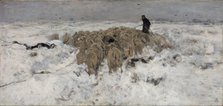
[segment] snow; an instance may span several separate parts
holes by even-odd
[[[145,47],[143,53],[140,57],[146,58],[155,57],[147,63],[137,62],[135,67],[126,66],[126,61],[122,68],[123,72],[120,70],[111,74],[108,73],[108,67],[105,60],[100,67],[99,75],[96,78],[94,75],[90,76],[86,73],[86,65],[76,65],[76,55],[79,49],[68,46],[57,40],[49,41],[47,37],[57,32],[60,36],[66,33],[75,33],[76,31],[87,30],[92,31],[101,29],[105,29],[116,26],[121,26],[134,27],[142,23],[124,23],[108,21],[106,22],[80,22],[76,23],[64,21],[65,22],[42,22],[23,23],[1,24],[0,31],[0,42],[1,46],[0,51],[0,105],[10,105],[14,104],[23,105],[53,105],[57,104],[66,105],[78,104],[101,105],[106,105],[110,104],[115,105],[199,105],[223,105],[223,65],[222,46],[223,25],[191,25],[180,23],[153,23],[151,31],[165,35],[174,45],[174,49],[166,49],[159,53],[154,52],[150,47]],[[57,45],[54,49],[41,48],[30,50],[26,50],[23,46],[10,43],[14,40],[31,45],[41,42],[49,42]],[[156,85],[147,80],[162,78],[162,80]],[[31,57],[30,53],[37,52],[37,56]],[[141,27],[136,28],[141,30]]]

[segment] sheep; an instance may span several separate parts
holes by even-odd
[[[109,48],[107,56],[107,60],[109,69],[109,73],[113,72],[111,71],[116,71],[118,67],[121,67],[122,65],[122,55],[121,51],[112,44],[109,46]]]
[[[133,42],[134,42],[135,50],[135,54],[142,54],[143,47],[146,45],[139,39],[134,39]]]
[[[78,66],[79,65],[85,63],[86,56],[84,55],[86,55],[84,50],[80,49],[77,55],[76,56]]]
[[[85,61],[86,66],[87,64],[88,69],[88,73],[89,75],[93,74],[97,75],[97,72],[99,65],[100,62],[99,61],[97,53],[93,52],[89,52],[88,54],[87,52],[87,61]]]
[[[85,62],[88,67],[88,73],[89,75],[93,74],[97,74],[98,68],[100,64],[103,60],[104,57],[103,52],[103,51],[100,45],[96,43],[94,43],[94,45],[93,43],[87,51],[86,56],[87,54],[86,58],[87,56],[87,61],[85,61]]]

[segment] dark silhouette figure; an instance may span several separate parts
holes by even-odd
[[[143,26],[142,31],[142,32],[147,33],[149,32],[151,23],[150,23],[149,19],[146,18],[145,15],[142,15]]]

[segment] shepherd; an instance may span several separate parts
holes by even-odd
[[[145,33],[149,33],[151,23],[150,23],[149,19],[146,18],[145,15],[142,15],[143,26],[142,31],[143,32]]]

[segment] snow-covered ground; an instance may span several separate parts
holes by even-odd
[[[141,23],[99,22],[101,23],[81,22],[76,23],[68,22],[45,22],[41,22],[25,23],[1,24],[0,29],[0,101],[0,105],[22,104],[27,105],[68,104],[102,104],[125,105],[146,105],[150,104],[163,105],[172,104],[179,105],[223,105],[223,48],[223,25],[196,25],[165,23],[157,23],[152,25],[152,31],[166,36],[174,45],[173,49],[164,50],[158,54],[149,48],[151,47],[145,47],[141,57],[145,58],[150,57],[155,57],[147,63],[136,62],[136,67],[127,67],[125,64],[122,68],[123,72],[118,71],[111,74],[108,73],[108,68],[105,61],[101,66],[99,74],[97,78],[93,75],[89,77],[85,70],[86,65],[77,65],[75,60],[78,49],[65,45],[59,41],[50,41],[46,38],[55,32],[62,36],[65,32],[72,33],[83,30],[88,30],[90,31],[109,28],[115,26],[120,26],[135,27]],[[54,42],[57,46],[52,49],[41,48],[30,50],[26,50],[24,46],[10,43],[16,41],[33,45],[40,42]],[[156,85],[150,81],[153,79],[158,79],[158,77],[163,79]],[[30,54],[36,52],[37,56],[32,57]],[[42,71],[47,72],[41,74]],[[137,29],[141,29],[139,26]]]

